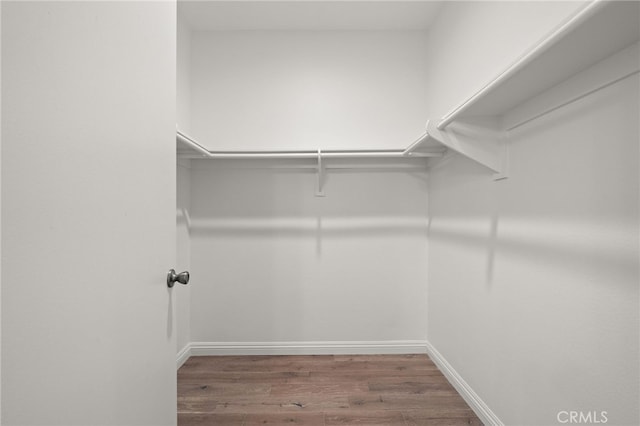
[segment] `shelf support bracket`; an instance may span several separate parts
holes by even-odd
[[[481,118],[477,117],[473,119],[457,120],[444,129],[438,129],[438,122],[431,120],[427,122],[427,134],[449,149],[458,153],[490,169],[494,174],[494,180],[499,180],[507,178],[507,146],[505,142],[504,132],[499,131],[495,120],[491,118]]]
[[[325,197],[323,190],[323,186],[324,176],[325,172],[322,160],[322,151],[318,149],[317,154],[317,186],[315,196],[318,197]]]

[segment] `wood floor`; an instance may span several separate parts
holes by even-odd
[[[223,425],[234,425],[238,426],[292,424],[322,426],[354,424],[359,425],[411,426],[416,425],[481,425],[482,423],[426,355],[379,355],[353,356],[220,356],[192,357],[178,370],[178,426]]]

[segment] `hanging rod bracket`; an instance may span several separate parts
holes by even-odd
[[[323,187],[324,175],[325,173],[322,158],[322,152],[319,148],[317,151],[317,184],[315,196],[318,197],[326,197],[323,191]]]

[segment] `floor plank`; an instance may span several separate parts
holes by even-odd
[[[476,416],[471,412],[466,415],[461,415],[458,413],[446,413],[442,411],[438,413],[430,412],[403,412],[405,420],[407,426],[460,426],[464,425],[481,426],[483,425]]]
[[[396,411],[384,410],[382,411],[370,411],[366,413],[358,413],[350,412],[337,414],[329,413],[325,414],[325,425],[363,425],[372,426],[376,425],[385,426],[405,426],[405,421],[401,411]]]
[[[449,426],[464,425],[482,426],[481,422],[426,355],[370,355],[358,356],[336,355],[308,356],[216,356],[192,357],[178,370],[178,426],[225,425],[251,426],[261,424],[281,425],[292,424],[322,426],[353,424],[358,425],[416,426],[425,425]]]
[[[296,413],[282,414],[284,413],[270,414],[261,413],[259,414],[248,414],[245,420],[244,426],[269,425],[303,425],[320,426],[324,425],[324,413]]]
[[[184,413],[178,413],[178,425],[201,426],[219,425],[224,426],[243,426],[246,415],[244,414],[224,414],[208,413],[204,414]]]

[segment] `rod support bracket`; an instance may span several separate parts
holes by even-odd
[[[462,155],[488,168],[494,175],[494,180],[500,180],[508,178],[507,168],[508,164],[508,150],[505,139],[505,132],[500,129],[493,117],[474,117],[476,118],[455,121],[445,129],[441,130],[438,123],[431,120],[427,122],[427,134],[445,147]]]
[[[317,151],[317,183],[315,197],[325,197],[323,190],[323,186],[324,176],[325,172],[322,160],[322,152],[319,148]]]

